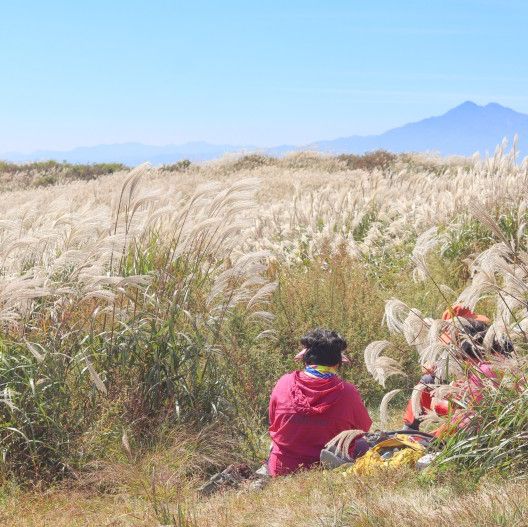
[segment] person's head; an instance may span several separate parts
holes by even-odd
[[[487,356],[493,355],[496,356],[509,356],[513,350],[513,346],[511,340],[506,337],[498,338],[494,337],[491,345],[485,346],[484,340],[489,329],[490,325],[480,321],[469,319],[460,319],[463,327],[459,337],[459,355],[462,360],[482,360]]]
[[[336,332],[326,329],[318,328],[309,332],[300,339],[300,343],[306,350],[303,356],[304,363],[323,366],[336,366],[342,364],[342,352],[347,348],[347,343],[345,339]]]
[[[484,353],[483,343],[485,335],[489,327],[489,325],[484,322],[473,319],[468,319],[460,317],[457,322],[461,327],[458,338],[459,344],[458,355],[463,360],[482,360]]]

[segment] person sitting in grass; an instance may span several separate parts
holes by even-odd
[[[484,345],[484,340],[491,322],[487,317],[475,313],[467,308],[459,305],[455,305],[444,312],[441,318],[446,321],[457,320],[459,328],[451,335],[447,332],[443,333],[440,338],[445,345],[452,347],[452,359],[458,363],[461,369],[459,376],[449,385],[454,387],[450,397],[438,399],[432,397],[434,387],[443,379],[436,379],[436,365],[427,365],[424,369],[425,374],[420,380],[422,388],[420,395],[420,404],[423,416],[427,411],[433,410],[437,415],[447,417],[447,422],[433,433],[438,436],[447,435],[457,429],[466,427],[471,421],[471,413],[467,408],[472,404],[480,401],[485,380],[496,381],[501,375],[501,359],[506,359],[512,352],[512,343],[507,339],[500,340],[494,339],[488,350]],[[420,426],[420,416],[414,416],[412,401],[408,402],[404,416],[405,430],[418,430]]]
[[[372,423],[371,419],[356,386],[340,378],[337,372],[343,362],[350,362],[343,353],[347,346],[346,340],[333,330],[317,329],[306,334],[300,341],[303,348],[296,358],[305,362],[304,370],[289,373],[280,378],[272,392],[269,406],[270,434],[273,443],[268,462],[268,473],[272,476],[286,475],[302,468],[309,468],[318,463],[321,451],[329,440],[345,430],[361,430],[368,433]],[[369,448],[364,440],[356,439],[350,448],[349,454],[352,459],[364,453]]]

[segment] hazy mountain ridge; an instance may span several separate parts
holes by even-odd
[[[477,151],[483,154],[492,153],[505,136],[511,141],[514,135],[518,133],[520,156],[528,155],[528,115],[520,113],[496,103],[490,103],[484,106],[467,101],[442,115],[431,117],[395,128],[378,135],[362,136],[358,135],[330,140],[324,140],[305,145],[282,145],[270,148],[260,148],[249,145],[217,145],[204,142],[191,142],[180,145],[155,146],[132,142],[128,143],[80,147],[67,151],[39,151],[28,154],[8,153],[0,156],[4,159],[17,162],[51,159],[76,163],[118,162],[133,165],[148,161],[156,165],[172,163],[184,159],[199,161],[214,159],[228,153],[259,151],[273,155],[282,155],[288,152],[302,150],[313,150],[332,153],[351,153],[358,154],[377,149],[383,149],[395,152],[412,151],[433,151],[443,155],[471,155]]]
[[[439,116],[429,118],[392,129],[380,135],[368,136],[357,136],[315,143],[311,147],[318,150],[327,152],[362,153],[366,151],[380,148],[396,152],[409,151],[434,151],[444,155],[470,155],[478,151],[482,153],[492,152],[505,136],[512,140],[515,134],[519,135],[519,149],[526,154],[528,149],[528,115],[519,113],[493,102],[483,107],[468,101]]]
[[[213,159],[230,152],[237,152],[247,150],[254,151],[256,147],[247,147],[236,145],[215,145],[204,142],[191,142],[180,145],[170,145],[156,146],[133,142],[116,144],[100,145],[89,147],[80,147],[67,151],[38,151],[30,154],[8,153],[1,157],[10,161],[19,162],[53,159],[59,161],[66,161],[72,163],[93,163],[120,162],[132,166],[148,161],[156,165],[176,162],[183,159],[194,161]]]

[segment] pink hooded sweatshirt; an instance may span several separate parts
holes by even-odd
[[[285,475],[303,467],[307,468],[317,463],[322,449],[328,441],[344,430],[359,429],[367,432],[370,428],[372,421],[356,387],[335,375],[327,379],[311,377],[303,372],[295,371],[280,378],[272,393],[269,406],[270,434],[273,444],[268,463],[268,469],[271,476]]]

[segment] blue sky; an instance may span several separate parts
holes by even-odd
[[[158,144],[203,140],[210,142],[267,146],[285,143],[297,144],[355,134],[377,133],[412,120],[442,113],[467,99],[480,103],[495,101],[528,114],[528,69],[525,56],[528,49],[528,2],[521,0],[356,0],[244,0],[193,1],[161,0],[3,0],[0,5],[0,152],[42,149],[67,149],[75,146],[131,141]]]

